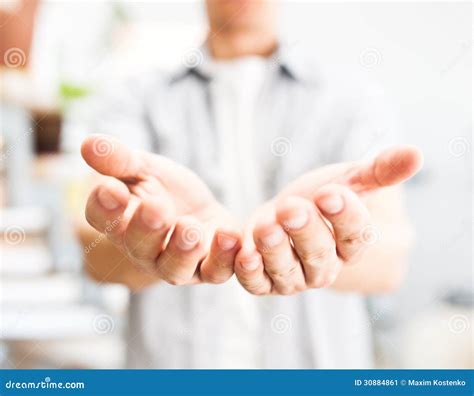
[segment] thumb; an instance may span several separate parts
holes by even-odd
[[[105,135],[94,134],[86,138],[82,144],[81,149],[82,156],[88,165],[103,175],[115,177],[121,179],[136,179],[143,172],[144,166],[144,161],[137,153],[115,139],[109,136]]]
[[[415,175],[421,168],[423,164],[423,156],[420,150],[413,146],[396,146],[380,153],[373,161],[368,164],[364,164],[357,167],[349,173],[347,183],[352,190],[358,193],[370,191],[378,188],[395,185],[401,183]]]

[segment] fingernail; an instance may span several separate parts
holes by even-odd
[[[332,214],[333,215],[338,213],[342,210],[344,206],[344,202],[341,196],[339,195],[329,195],[321,198],[317,200],[318,205],[320,209],[324,212],[328,214]]]
[[[260,264],[260,260],[257,258],[250,259],[252,260],[241,262],[241,264],[242,268],[247,271],[253,271],[257,269]]]
[[[299,229],[306,225],[308,221],[308,214],[305,212],[300,212],[295,214],[289,219],[284,222],[284,226],[288,228],[289,229],[295,229],[293,230]]]
[[[120,204],[110,193],[110,192],[105,189],[101,188],[97,193],[97,197],[99,202],[105,209],[109,210],[113,210],[117,209],[120,205]]]
[[[228,251],[234,248],[237,242],[237,239],[223,234],[218,234],[217,237],[217,241],[218,245],[222,250],[227,251]]]
[[[283,230],[281,228],[277,228],[276,230],[271,233],[261,238],[261,242],[266,246],[271,248],[276,246],[282,242],[284,238],[285,234]]]
[[[145,225],[151,229],[159,229],[163,227],[164,223],[154,212],[145,208],[143,208],[141,212],[141,218]]]

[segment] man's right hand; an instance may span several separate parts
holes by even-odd
[[[216,200],[205,184],[191,170],[164,157],[141,151],[133,151],[110,137],[102,135],[94,135],[87,138],[82,145],[82,155],[86,162],[103,176],[100,183],[90,194],[86,208],[86,219],[97,231],[105,233],[110,241],[126,253],[138,269],[175,285],[202,283],[223,283],[232,276],[235,256],[240,248],[240,237],[237,225],[228,227],[235,222],[228,213]]]

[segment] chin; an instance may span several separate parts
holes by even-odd
[[[272,8],[271,1],[263,0],[209,0],[208,2],[209,14],[219,20],[219,24],[225,26],[238,28],[245,27],[256,27],[262,23],[267,18],[272,15],[271,7]]]

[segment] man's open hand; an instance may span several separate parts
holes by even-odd
[[[241,233],[234,220],[216,200],[200,178],[187,168],[159,155],[129,149],[122,144],[108,137],[96,135],[88,138],[83,144],[82,154],[87,163],[104,176],[102,181],[92,192],[87,203],[86,218],[95,229],[106,234],[109,240],[127,253],[136,267],[172,284],[222,283],[231,277],[234,271],[244,288],[254,294],[291,294],[310,288],[326,287],[334,282],[343,265],[357,262],[367,246],[364,242],[364,232],[371,223],[371,217],[366,202],[380,188],[399,184],[414,175],[421,168],[422,158],[417,149],[410,147],[394,148],[383,153],[370,163],[343,163],[327,166],[307,173],[291,183],[271,201],[258,208]]]
[[[224,282],[232,276],[235,256],[240,247],[240,235],[231,217],[215,199],[204,183],[190,170],[164,157],[141,151],[133,151],[112,138],[101,135],[93,135],[85,140],[82,146],[82,155],[89,165],[104,176],[98,185],[90,194],[86,208],[86,218],[95,229],[106,234],[111,242],[127,253],[137,268],[172,284],[178,285],[204,282],[217,283]]]
[[[259,295],[270,294],[293,294],[309,288],[317,288],[329,286],[334,282],[343,265],[357,262],[367,245],[364,241],[364,232],[371,225],[371,217],[365,202],[376,191],[382,188],[399,184],[414,175],[421,168],[422,160],[420,152],[413,147],[400,147],[391,149],[381,154],[371,163],[344,163],[327,166],[305,174],[289,185],[275,198],[255,211],[252,221],[247,225],[242,248],[236,257],[235,272],[240,282],[250,293]]]

